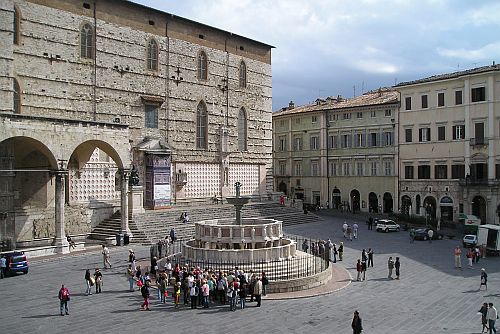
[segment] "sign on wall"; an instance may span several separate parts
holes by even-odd
[[[158,208],[168,206],[171,204],[171,156],[166,154],[146,154],[146,205],[150,208]]]

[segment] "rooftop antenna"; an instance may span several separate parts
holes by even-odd
[[[364,92],[364,81],[362,81],[362,85],[361,94],[365,93]]]
[[[394,80],[394,85],[397,85],[397,77],[395,77]]]
[[[356,97],[356,87],[357,86],[353,85],[353,97]]]
[[[460,65],[458,62],[457,67],[457,71],[461,70],[460,69]]]

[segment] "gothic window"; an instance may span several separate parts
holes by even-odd
[[[244,108],[239,109],[238,118],[238,150],[241,151],[246,151],[247,149],[247,122],[246,113]]]
[[[93,28],[90,24],[86,23],[81,29],[80,34],[80,43],[81,49],[80,54],[81,58],[92,59],[94,51],[94,44],[93,46],[94,39]]]
[[[196,126],[196,148],[203,149],[207,149],[207,112],[205,104],[202,102],[200,102],[197,107]]]
[[[158,70],[158,45],[155,39],[150,39],[147,48],[147,69],[150,70],[154,70],[154,71]]]
[[[203,51],[201,51],[198,56],[198,79],[205,80],[207,80],[207,56],[205,52]]]
[[[246,65],[244,61],[241,61],[239,69],[239,87],[241,88],[245,88],[247,85],[247,70]]]
[[[20,87],[18,82],[14,77],[13,82],[13,89],[14,93],[13,98],[13,109],[14,113],[19,114],[21,111],[21,94]]]
[[[19,9],[16,7],[14,7],[14,13],[13,32],[14,30],[13,39],[13,43],[17,45],[19,45],[20,35],[20,22],[21,17]]]

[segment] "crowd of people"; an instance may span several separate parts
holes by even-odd
[[[129,264],[126,272],[130,291],[136,291],[135,284],[140,291],[143,299],[141,309],[150,311],[151,288],[156,289],[156,298],[159,303],[167,303],[170,299],[177,309],[181,305],[195,309],[200,307],[205,308],[215,305],[229,305],[229,310],[234,311],[238,308],[244,309],[247,302],[256,302],[257,307],[261,306],[262,296],[266,295],[269,282],[265,272],[256,273],[251,270],[247,272],[237,267],[227,272],[217,271],[211,268],[190,267],[182,266],[178,263],[173,264],[171,260],[167,258],[163,268],[159,268],[156,261],[149,271],[143,271],[136,263],[135,255],[133,250],[129,250]]]

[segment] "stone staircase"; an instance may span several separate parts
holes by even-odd
[[[132,243],[147,244],[155,243],[159,239],[164,239],[169,233],[172,228],[175,228],[178,240],[183,240],[190,239],[194,234],[194,222],[205,220],[227,218],[235,218],[235,210],[233,205],[225,204],[212,204],[210,205],[205,205],[177,207],[163,210],[149,210],[142,214],[135,214],[133,220],[129,221],[129,226],[133,234]],[[271,218],[283,221],[283,226],[308,223],[312,223],[322,221],[322,218],[312,213],[304,214],[301,209],[286,206],[282,206],[275,202],[259,202],[246,204],[242,210],[242,218]],[[118,212],[101,223],[92,230],[90,237],[94,239],[103,240],[110,237],[115,237],[120,229],[120,213]],[[179,219],[182,212],[188,211],[190,219],[190,223],[182,223]]]
[[[115,238],[120,231],[121,227],[121,215],[120,211],[117,211],[109,218],[103,221],[96,226],[91,232],[88,237],[89,239],[98,240],[104,241],[110,238]],[[129,220],[129,227],[133,235],[133,242],[138,243],[145,243],[149,244],[149,240],[143,231],[139,230],[136,225],[134,221]]]

